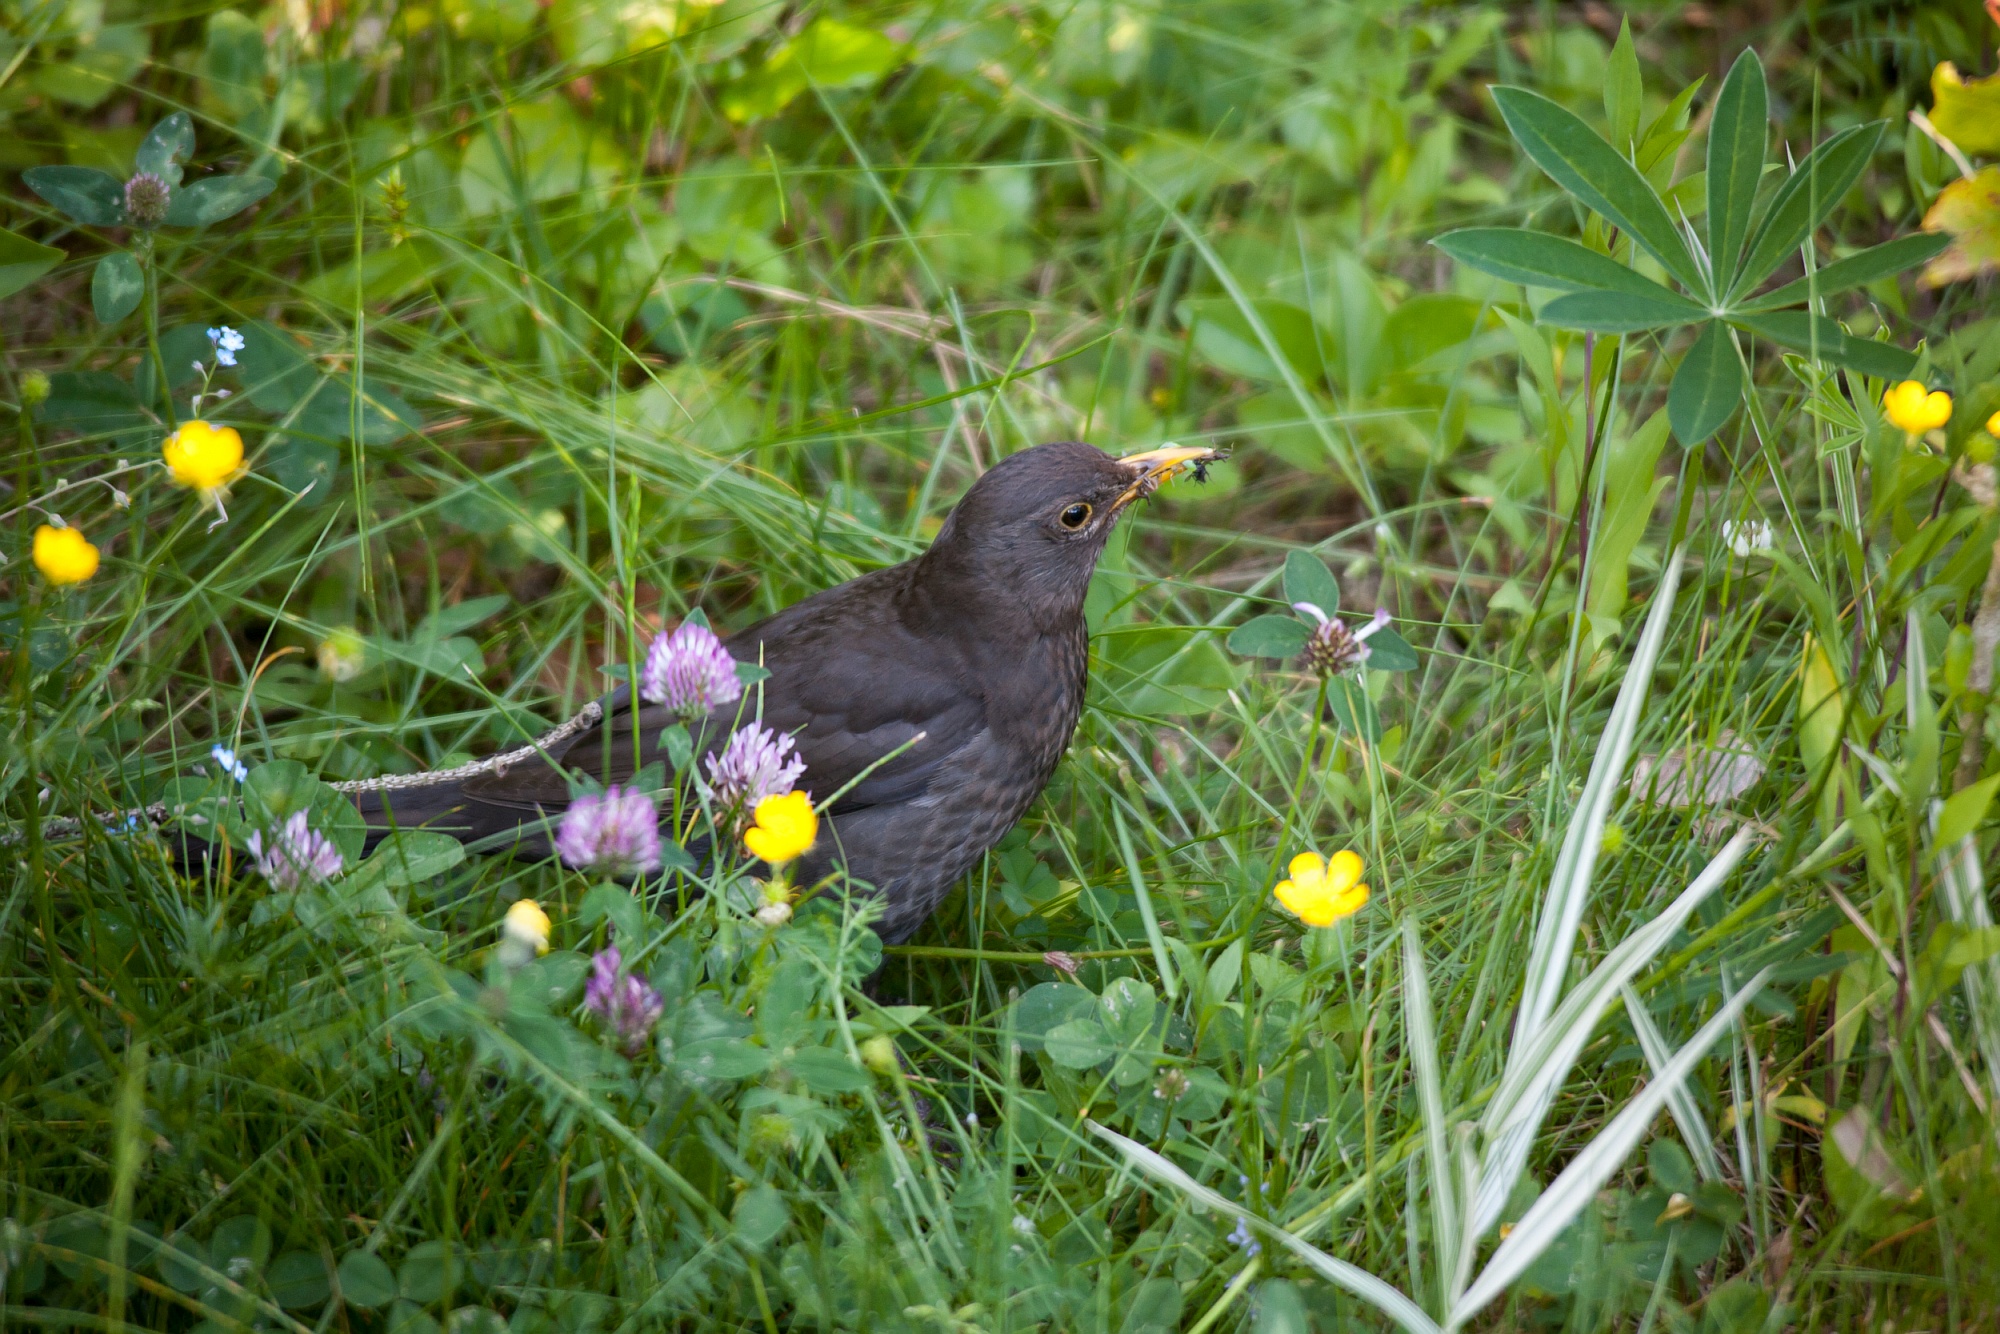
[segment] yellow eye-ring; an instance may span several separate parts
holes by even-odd
[[[1084,526],[1092,515],[1093,509],[1089,503],[1079,502],[1067,507],[1058,518],[1064,528],[1074,531]]]

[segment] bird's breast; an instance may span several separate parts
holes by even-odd
[[[1081,714],[1087,682],[1087,632],[1080,620],[1073,629],[1039,638],[1023,650],[1013,652],[1007,670],[994,674],[986,703],[986,720],[997,741],[1020,756],[1037,793],[1053,772],[1070,741]]]

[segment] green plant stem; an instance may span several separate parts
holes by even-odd
[[[144,303],[146,334],[149,358],[157,378],[163,415],[169,430],[177,429],[178,421],[160,342],[159,327],[159,287],[155,233],[141,230],[137,244],[138,256],[145,282]]]
[[[958,947],[893,945],[884,947],[883,954],[894,957],[972,960],[993,963],[1045,964],[1051,952],[1078,961],[1145,957],[1154,954],[1152,946],[1082,951],[996,951]],[[1203,950],[1221,947],[1241,939],[1240,933],[1190,944],[1189,949]]]

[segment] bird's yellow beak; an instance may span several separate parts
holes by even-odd
[[[1195,467],[1221,461],[1227,457],[1224,452],[1208,447],[1169,445],[1122,457],[1118,462],[1135,470],[1137,475],[1133,483],[1114,501],[1114,509],[1121,509],[1133,500],[1149,496],[1162,484],[1184,468]]]

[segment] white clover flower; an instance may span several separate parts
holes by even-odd
[[[1722,526],[1722,536],[1732,553],[1740,558],[1747,558],[1754,554],[1770,553],[1773,549],[1773,530],[1771,524],[1762,520],[1725,520]]]

